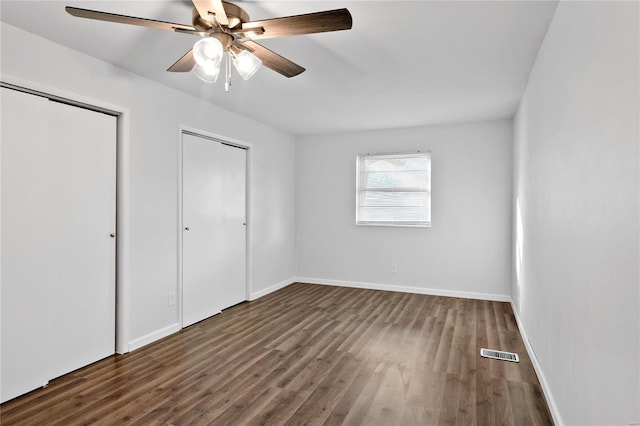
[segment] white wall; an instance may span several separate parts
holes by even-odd
[[[130,160],[129,233],[118,237],[128,239],[130,250],[128,274],[130,279],[129,308],[129,341],[144,341],[145,336],[157,337],[157,331],[171,329],[178,321],[178,306],[168,307],[168,292],[177,290],[178,208],[178,150],[179,126],[183,125],[220,135],[250,144],[250,235],[252,292],[257,293],[295,276],[294,175],[292,165],[294,158],[294,136],[231,113],[113,66],[2,23],[1,58],[2,79],[9,82],[24,81],[27,85],[53,94],[124,107],[129,113],[128,155]]]
[[[515,176],[514,191],[521,215],[520,231],[515,231],[516,273],[513,295],[525,333],[534,350],[549,391],[557,422],[571,425],[638,424],[640,402],[639,200],[640,184],[639,161],[639,2],[561,2],[558,8],[531,74],[527,89],[518,111],[515,124]]]
[[[413,291],[446,294],[466,293],[472,297],[509,297],[511,281],[510,231],[512,132],[511,121],[490,122],[303,137],[296,144],[296,193],[298,278],[314,282],[346,283],[353,285],[370,284]],[[432,228],[355,227],[355,167],[357,154],[402,152],[431,149],[432,157]],[[390,273],[390,263],[397,263],[398,273]]]

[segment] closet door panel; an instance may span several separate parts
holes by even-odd
[[[37,388],[48,382],[49,361],[47,351],[48,293],[47,286],[49,271],[48,252],[49,236],[49,225],[42,217],[49,207],[47,135],[48,124],[47,111],[49,100],[9,89],[1,88],[1,135],[0,142],[1,180],[1,307],[0,400],[5,401]]]
[[[50,165],[54,170],[49,176],[50,197],[49,214],[50,256],[49,297],[49,355],[51,359],[51,376],[57,377],[113,354],[115,346],[115,238],[110,235],[116,231],[116,192],[116,117],[60,103],[49,102],[49,133],[51,140],[48,151]]]
[[[183,328],[220,312],[222,307],[219,295],[221,263],[225,248],[221,237],[222,219],[221,211],[222,207],[221,144],[206,139],[184,134],[183,139],[183,229],[183,282],[182,297],[183,305]]]
[[[221,146],[223,160],[221,165],[222,185],[222,227],[220,231],[220,237],[224,244],[225,249],[221,261],[221,275],[219,279],[221,287],[219,293],[223,309],[234,305],[246,300],[246,160],[246,150],[226,145]]]

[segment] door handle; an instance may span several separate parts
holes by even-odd
[[[189,231],[191,229],[189,227],[185,227],[184,229],[185,231]]]
[[[109,236],[112,238],[115,238],[116,234],[115,233],[111,233]]]

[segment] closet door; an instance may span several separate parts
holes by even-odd
[[[115,353],[115,239],[110,234],[115,232],[115,182],[116,118],[103,114],[50,101],[44,98],[2,88],[2,219],[2,276],[1,291],[2,339],[0,347],[2,402],[46,384],[49,380]]]
[[[49,361],[46,352],[48,313],[48,262],[49,226],[43,213],[48,210],[49,198],[47,177],[49,168],[47,147],[48,111],[49,100],[9,89],[1,88],[1,132],[0,145],[1,175],[1,301],[0,401],[4,402],[46,384],[49,379]]]
[[[246,299],[246,233],[245,229],[246,195],[246,150],[227,146],[205,138],[183,134],[183,286],[182,290],[183,328],[218,313],[224,309]]]
[[[228,145],[221,145],[223,161],[221,165],[222,183],[222,227],[220,232],[224,247],[223,256],[221,266],[220,291],[219,295],[223,309],[234,305],[246,300],[246,180],[246,150]]]
[[[48,152],[51,171],[49,178],[50,203],[48,217],[51,242],[49,280],[49,324],[51,371],[52,377],[57,377],[113,354],[115,349],[115,238],[110,235],[116,231],[116,175],[116,117],[60,103],[49,102],[49,136],[51,141]]]
[[[220,260],[224,254],[224,248],[219,231],[222,225],[220,212],[221,208],[222,181],[220,173],[221,160],[220,155],[221,144],[191,135],[183,134],[183,287],[182,292],[183,314],[183,328],[220,312],[222,306],[217,298],[218,277],[220,276]]]

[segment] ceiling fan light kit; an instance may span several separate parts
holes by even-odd
[[[252,77],[255,73],[262,65],[262,61],[250,52],[246,50],[242,50],[239,54],[236,55],[233,61],[235,67],[238,72],[245,81]]]
[[[84,9],[68,6],[64,9],[73,16],[90,19],[142,26],[201,36],[192,49],[166,70],[172,72],[192,72],[199,78],[208,83],[216,83],[222,62],[225,58],[225,90],[229,90],[231,62],[244,81],[250,79],[262,65],[290,78],[304,72],[304,68],[259,44],[254,40],[352,29],[352,18],[347,8],[251,22],[247,13],[239,6],[220,0],[192,0],[194,7],[192,15],[192,25],[187,25]]]
[[[195,75],[203,81],[208,83],[212,83],[212,84],[216,82],[219,75],[220,70],[220,66],[214,67],[204,67],[196,63],[192,70]]]
[[[193,53],[196,64],[208,70],[212,70],[214,68],[219,68],[224,52],[222,44],[217,38],[211,37],[203,38],[196,42],[193,47]]]

